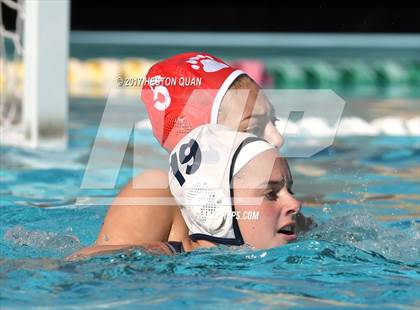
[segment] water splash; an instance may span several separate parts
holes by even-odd
[[[353,246],[364,250],[376,252],[388,258],[403,261],[410,261],[412,262],[420,260],[420,236],[419,223],[413,220],[400,223],[399,227],[393,227],[377,221],[373,216],[361,210],[334,217],[324,223],[320,223],[316,228],[305,235],[302,240],[308,240],[312,239],[328,241]]]
[[[64,253],[70,251],[80,248],[80,242],[78,238],[70,234],[62,235],[53,232],[39,231],[30,231],[19,225],[6,230],[4,239],[14,245],[19,246],[25,246],[35,248],[41,250],[45,250],[56,251],[60,253]]]

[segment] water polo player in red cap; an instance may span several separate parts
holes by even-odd
[[[249,132],[264,139],[276,148],[280,147],[283,141],[275,126],[275,115],[273,107],[255,82],[244,72],[233,68],[221,60],[209,54],[192,52],[177,55],[159,62],[150,68],[142,88],[142,100],[146,106],[155,137],[169,153],[181,139],[193,129],[205,124],[220,124],[240,132]],[[169,188],[167,171],[155,170],[148,170],[139,175],[123,188],[110,207],[94,246],[84,250],[83,254],[87,255],[107,250],[123,248],[127,245],[134,245],[157,241],[178,241],[188,237],[188,230],[180,211],[173,199]],[[303,229],[311,222],[300,214],[297,218],[298,225]],[[147,205],[142,202],[142,198],[166,201],[164,204]],[[172,83],[162,83],[166,79]],[[139,205],[133,201],[140,201]]]

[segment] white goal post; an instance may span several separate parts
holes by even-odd
[[[2,21],[1,28],[2,53],[6,53],[4,41],[9,40],[13,42],[15,53],[20,49],[22,53],[13,59],[6,55],[2,55],[2,66],[6,67],[3,71],[6,88],[2,86],[1,103],[3,114],[5,105],[9,111],[12,105],[20,105],[19,109],[14,107],[21,114],[18,122],[10,122],[4,121],[0,124],[1,136],[1,143],[19,146],[64,148],[67,144],[68,94],[67,85],[67,72],[69,41],[69,0],[52,1],[30,0],[17,1],[9,0],[0,0],[3,9],[16,9],[18,19],[22,19],[24,31],[18,32],[18,20],[16,20],[16,31],[6,29]],[[18,67],[16,62],[20,62],[23,69],[23,87],[17,96],[10,98],[8,91],[19,88],[14,76]],[[2,118],[9,117],[2,114]]]

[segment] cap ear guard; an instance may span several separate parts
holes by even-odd
[[[236,218],[231,215],[234,210],[232,203],[233,191],[231,187],[233,176],[254,157],[263,151],[275,148],[261,139],[248,133],[237,132],[220,125],[203,125],[193,130],[176,145],[170,156],[169,182],[171,191],[180,208],[185,221],[189,229],[191,240],[207,240],[222,244],[239,245],[244,244]]]

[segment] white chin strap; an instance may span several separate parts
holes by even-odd
[[[251,160],[259,154],[275,147],[251,134],[237,132],[220,125],[203,125],[193,130],[178,143],[170,155],[169,183],[171,192],[180,207],[184,219],[189,229],[190,237],[194,240],[202,239],[224,244],[240,245],[244,243],[236,220],[232,215],[231,185],[232,177]]]

